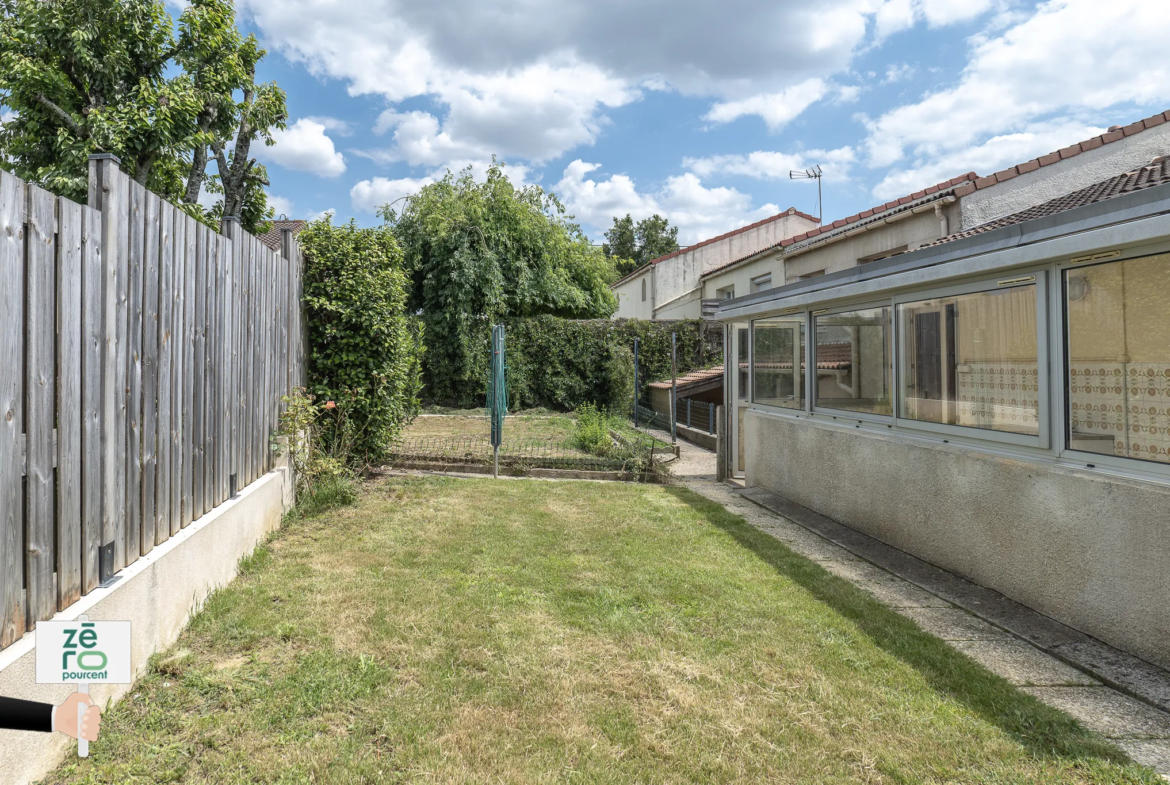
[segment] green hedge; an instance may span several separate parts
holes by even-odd
[[[507,354],[509,403],[512,410],[539,406],[569,411],[589,402],[621,410],[632,407],[634,337],[640,340],[641,383],[670,377],[671,332],[678,333],[678,373],[719,364],[722,360],[720,325],[694,320],[655,322],[636,320],[572,320],[549,316],[505,319]],[[439,354],[428,349],[424,357],[426,385],[422,395],[431,403],[469,408],[484,406],[491,327],[486,321],[476,327],[476,349],[472,354],[476,367],[450,370],[462,380],[456,384],[452,378],[436,378],[447,366],[428,361]],[[437,400],[430,397],[429,390],[452,389],[459,391],[455,399]]]

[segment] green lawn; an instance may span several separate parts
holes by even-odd
[[[356,506],[292,523],[248,561],[239,580],[213,596],[178,643],[109,715],[87,761],[66,763],[50,782],[323,783],[428,782],[847,783],[1159,783],[1156,778],[1066,716],[1033,700],[863,594],[710,502],[676,487],[609,483],[387,478],[366,485]]]

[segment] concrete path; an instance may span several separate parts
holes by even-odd
[[[675,481],[728,509],[841,578],[848,580],[991,670],[1046,703],[1062,710],[1120,746],[1136,761],[1153,768],[1170,782],[1170,674],[1039,614],[992,591],[969,582],[770,493],[736,487],[715,481],[715,454],[680,440],[680,456],[668,465]]]

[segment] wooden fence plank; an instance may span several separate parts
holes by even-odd
[[[81,598],[82,580],[82,419],[83,406],[82,387],[83,316],[82,297],[83,276],[82,257],[82,206],[63,198],[58,200],[58,245],[56,279],[57,294],[56,387],[57,408],[56,559],[57,585],[56,608],[61,610]]]
[[[216,412],[218,404],[216,397],[219,374],[216,348],[220,332],[216,320],[218,308],[220,264],[218,249],[218,234],[205,227],[201,230],[206,244],[207,269],[205,331],[204,418],[205,428],[204,441],[204,510],[209,512],[217,503],[215,496],[217,467],[216,462],[218,433]]]
[[[157,511],[156,506],[158,454],[157,443],[157,415],[159,332],[159,263],[160,241],[160,197],[147,191],[144,214],[143,300],[142,373],[142,403],[141,420],[142,442],[141,507],[141,554],[145,555],[152,550],[156,542]]]
[[[173,354],[174,378],[172,392],[172,471],[171,494],[172,519],[170,525],[170,533],[173,537],[185,523],[188,506],[184,501],[189,485],[189,462],[184,449],[189,433],[188,413],[189,399],[187,394],[190,342],[188,330],[189,314],[193,309],[188,297],[187,231],[188,221],[184,213],[177,209],[174,213],[174,283],[176,295],[174,322]]]
[[[272,330],[272,255],[269,249],[257,241],[258,251],[263,261],[262,293],[263,301],[262,310],[263,346],[258,367],[260,372],[261,430],[260,434],[262,459],[259,471],[262,475],[270,469],[270,421]]]
[[[24,247],[25,187],[22,181],[0,170],[0,367],[8,371],[0,377],[0,498],[6,501],[0,509],[0,648],[20,638],[26,628],[23,595],[23,455],[21,430],[24,416],[22,395],[24,350]]]
[[[159,322],[158,343],[157,430],[158,435],[156,485],[155,543],[160,544],[169,538],[171,521],[171,458],[173,450],[172,420],[171,413],[174,375],[173,362],[175,298],[174,275],[174,207],[165,200],[159,200],[159,215],[158,316]]]
[[[253,424],[255,400],[253,393],[253,369],[252,365],[255,348],[255,261],[250,237],[241,233],[240,239],[245,278],[244,319],[245,340],[241,358],[242,391],[243,407],[241,434],[243,457],[241,480],[241,485],[249,484],[254,478],[253,467]]]
[[[217,503],[221,503],[228,498],[231,467],[231,428],[233,408],[231,390],[233,355],[233,313],[231,309],[233,290],[232,244],[226,237],[219,236],[219,241],[222,272],[218,311],[221,337],[218,343],[219,350],[220,374],[218,407],[220,423],[220,433],[217,458],[218,476]]]
[[[88,594],[100,583],[99,552],[102,541],[103,499],[103,462],[104,450],[102,445],[104,328],[104,267],[101,257],[101,215],[95,210],[86,206],[82,211],[81,279],[82,291],[81,317],[83,346],[81,372],[82,425],[81,440],[81,585],[83,594]]]
[[[103,478],[102,549],[112,549],[112,559],[101,571],[117,572],[125,563],[126,459],[128,448],[127,409],[128,367],[128,285],[127,281],[128,209],[129,178],[119,170],[117,160],[110,157],[91,158],[90,207],[100,210],[102,229],[103,296],[102,417]]]
[[[206,227],[195,222],[193,229],[195,240],[194,317],[192,379],[192,403],[190,412],[192,423],[192,439],[187,448],[192,452],[193,478],[192,491],[192,520],[198,519],[204,512],[204,443],[205,432],[204,399],[206,375],[206,346],[205,342],[207,286],[207,260]]]
[[[141,555],[141,484],[143,468],[142,453],[142,394],[143,300],[146,189],[132,180],[129,185],[129,212],[127,264],[128,268],[127,283],[128,289],[127,402],[126,508],[125,533],[125,564],[132,564]]]
[[[27,189],[25,340],[25,444],[26,460],[25,501],[25,550],[26,626],[31,627],[38,621],[51,617],[56,610],[56,592],[54,584],[54,466],[53,433],[55,422],[55,345],[55,273],[56,199],[52,194],[30,184]]]
[[[184,227],[184,250],[185,262],[184,285],[184,338],[185,342],[183,380],[183,434],[179,444],[183,459],[182,505],[183,509],[181,524],[184,528],[195,518],[192,489],[194,480],[195,454],[193,447],[194,426],[195,348],[197,326],[196,321],[196,272],[198,265],[198,258],[196,254],[196,222],[184,214],[179,217]]]

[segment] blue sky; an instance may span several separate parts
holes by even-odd
[[[407,0],[238,0],[242,26],[257,33],[271,52],[258,78],[277,81],[288,93],[291,127],[259,155],[269,167],[273,203],[291,218],[312,217],[328,209],[364,224],[376,223],[375,207],[414,192],[450,168],[483,171],[493,154],[508,163],[513,178],[555,191],[596,240],[617,215],[666,214],[688,244],[793,207],[815,214],[816,185],[788,180],[788,170],[819,164],[825,169],[825,219],[833,220],[970,170],[987,174],[1170,107],[1170,70],[1164,56],[1170,13],[1160,0],[1096,0],[835,0],[708,3],[700,0],[445,0],[427,5]]]

